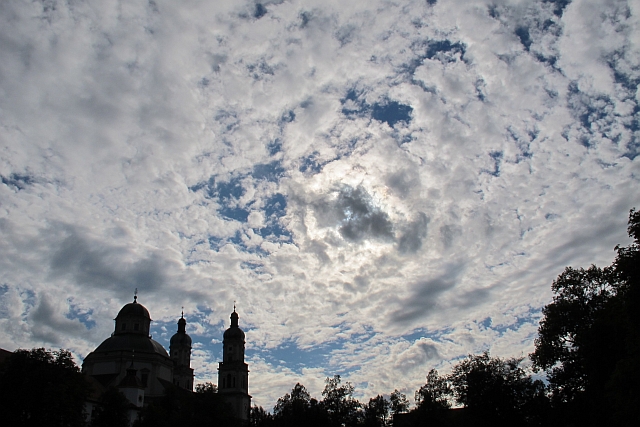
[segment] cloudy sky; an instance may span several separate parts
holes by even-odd
[[[626,223],[630,207],[640,207],[640,3],[621,0],[401,0],[336,1],[164,0],[3,0],[0,9],[0,347],[11,350],[39,346],[71,349],[79,362],[112,332],[116,313],[139,289],[139,301],[151,311],[153,338],[167,346],[183,306],[194,343],[193,363],[198,381],[216,381],[221,341],[235,299],[246,336],[253,402],[267,408],[300,381],[318,398],[326,376],[338,374],[355,385],[358,399],[399,389],[412,396],[432,367],[445,373],[459,357],[488,350],[501,357],[526,356],[532,349],[542,306],[551,301],[550,284],[568,266],[609,265],[616,244],[627,244]]]

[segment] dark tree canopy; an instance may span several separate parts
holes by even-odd
[[[109,387],[103,394],[100,400],[100,405],[94,410],[93,419],[91,423],[91,427],[129,427],[128,411],[130,403],[124,395],[117,389],[113,387]]]
[[[616,246],[617,256],[612,266],[601,268],[593,266],[587,269],[576,269],[569,267],[553,282],[552,289],[555,295],[552,302],[543,309],[543,317],[538,331],[539,335],[535,342],[535,350],[530,356],[535,368],[544,370],[548,376],[555,412],[561,424],[572,422],[584,425],[640,425],[640,403],[637,385],[640,381],[640,371],[637,364],[640,359],[639,305],[640,281],[640,213],[630,210],[628,232],[634,243],[627,247]]]
[[[390,414],[391,404],[389,400],[385,399],[383,395],[379,395],[370,399],[368,404],[364,405],[363,420],[363,425],[366,427],[385,427],[391,425],[389,416]]]
[[[407,396],[396,389],[390,394],[391,413],[394,415],[407,412],[409,409],[409,402],[406,397]]]
[[[74,363],[71,353],[66,350],[53,351],[42,348],[29,350],[16,350],[0,367],[0,411],[4,425],[17,426],[61,426],[69,427],[85,425],[84,404],[89,392],[89,388],[79,369]]]
[[[350,426],[356,426],[360,420],[361,414],[359,410],[362,405],[353,397],[354,387],[349,381],[342,386],[340,375],[334,375],[334,378],[326,378],[325,383],[325,387],[322,393],[323,398],[322,405],[325,409],[329,417],[330,425],[341,426],[341,425]]]
[[[450,380],[446,377],[439,376],[437,370],[433,369],[428,373],[426,382],[415,394],[416,404],[420,411],[427,413],[434,413],[449,409],[451,406],[450,399],[452,396],[453,391],[450,384]]]
[[[327,417],[326,413],[319,405],[318,401],[311,397],[304,385],[297,383],[292,390],[283,397],[279,398],[274,408],[274,418],[276,425],[285,427],[288,426],[296,426],[303,425],[308,426],[325,425],[327,421]]]
[[[164,396],[152,402],[141,411],[141,419],[135,423],[135,427],[172,427],[177,425],[210,426],[231,427],[241,425],[234,417],[231,410],[223,399],[217,392],[216,386],[209,383],[196,387],[196,392],[192,392],[176,387],[168,387]]]
[[[469,410],[472,417],[477,420],[478,425],[528,425],[533,414],[529,414],[528,410],[534,401],[544,395],[544,384],[540,381],[534,381],[520,366],[521,358],[502,359],[498,357],[491,357],[487,351],[480,355],[470,355],[455,366],[449,378],[454,392],[455,400]]]

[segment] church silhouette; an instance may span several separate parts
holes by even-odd
[[[164,396],[168,388],[175,387],[193,391],[194,381],[194,371],[190,366],[192,339],[186,332],[186,320],[183,313],[178,322],[178,331],[170,338],[170,346],[168,354],[161,344],[151,338],[150,333],[151,316],[147,308],[138,302],[136,293],[133,301],[122,307],[115,319],[115,331],[93,351],[86,356],[82,365],[82,372],[91,377],[103,387],[117,387],[131,403],[130,419],[133,420],[145,403]],[[245,344],[245,334],[239,326],[239,317],[234,304],[230,326],[223,334],[223,359],[218,368],[218,392],[232,409],[236,418],[246,421],[249,416],[251,397],[248,392],[248,364],[244,362]],[[93,408],[90,403],[86,409],[90,412]]]

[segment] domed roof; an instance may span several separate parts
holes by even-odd
[[[171,337],[170,342],[171,347],[187,345],[191,348],[192,341],[190,336],[186,332],[186,321],[184,318],[184,311],[181,317],[178,322],[178,332]]]
[[[192,342],[191,338],[188,334],[184,333],[176,333],[171,337],[170,342],[171,347],[185,345],[191,346]]]
[[[238,327],[231,327],[226,330],[223,335],[223,339],[225,340],[230,339],[240,339],[244,340],[245,338],[245,333]]]
[[[135,296],[133,302],[127,304],[121,309],[116,318],[118,319],[124,316],[139,317],[143,317],[149,320],[151,320],[149,312],[145,307],[137,302],[137,296]]]
[[[231,326],[224,332],[223,337],[224,340],[229,339],[240,339],[244,340],[246,334],[239,328],[238,323],[239,316],[235,310],[235,303],[234,305],[234,310],[231,314],[230,318],[231,320]]]
[[[93,353],[109,352],[116,351],[128,351],[135,350],[136,353],[155,353],[166,357],[170,357],[161,344],[146,336],[137,334],[122,334],[120,335],[114,335],[104,341],[95,349]]]

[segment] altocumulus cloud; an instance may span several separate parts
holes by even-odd
[[[183,305],[195,343],[194,362],[198,381],[216,380],[214,365],[221,357],[220,338],[235,299],[247,337],[254,402],[269,407],[298,381],[319,397],[324,377],[338,373],[356,385],[358,397],[366,398],[398,388],[412,395],[432,367],[444,371],[459,357],[487,349],[506,358],[530,352],[542,306],[550,301],[550,282],[567,265],[609,264],[615,244],[624,244],[628,209],[639,205],[640,83],[639,11],[637,2],[621,0],[459,1],[351,2],[301,1],[195,1],[185,5],[165,0],[0,2],[0,347],[62,346],[81,358],[111,333],[113,316],[138,287],[141,301],[152,311],[154,337],[167,346]]]

